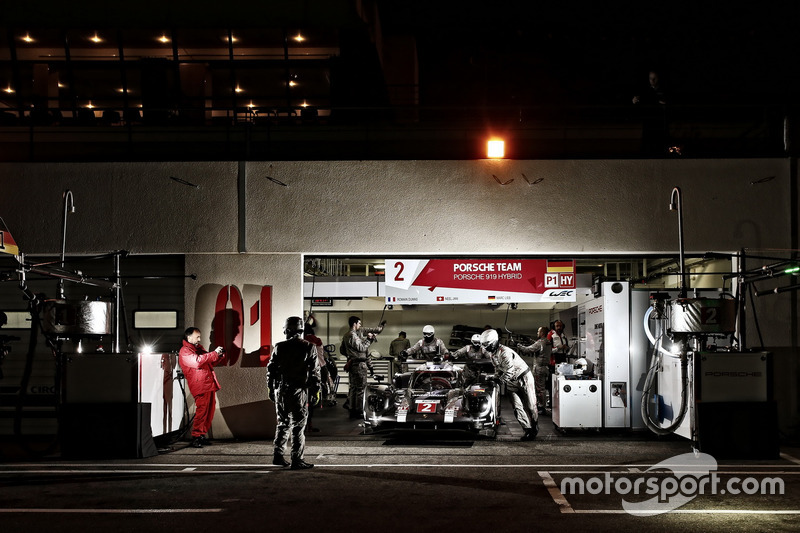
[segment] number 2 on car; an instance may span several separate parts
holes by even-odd
[[[417,412],[420,413],[435,413],[436,409],[437,401],[432,401],[422,400],[416,402]]]

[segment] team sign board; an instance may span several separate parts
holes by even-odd
[[[523,259],[432,259],[428,260],[386,259],[385,292],[387,304],[463,304],[486,303],[576,302],[575,260],[560,261]]]

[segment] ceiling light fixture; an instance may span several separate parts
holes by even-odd
[[[240,93],[245,91],[241,88],[241,87],[237,85],[235,89],[234,89],[236,93]]]
[[[88,104],[86,107],[89,109],[94,109],[95,105],[94,107],[90,100]]]
[[[9,94],[13,94],[15,92],[13,88],[9,85],[3,90],[3,91]]]
[[[293,37],[294,40],[298,42],[302,42],[306,40],[304,36],[303,36],[299,31],[297,35]]]
[[[297,83],[295,81],[291,80],[289,82],[289,86],[292,87],[298,86],[297,85]]]
[[[33,43],[34,41],[34,40],[30,35],[29,33],[26,33],[24,37],[20,38],[23,39],[21,40],[27,43]]]
[[[89,40],[96,44],[99,43],[103,42],[103,40],[95,31],[95,33]]]
[[[305,99],[301,105],[301,107],[305,108],[309,107],[309,105]]]
[[[164,34],[162,34],[157,40],[160,42],[165,44],[170,42],[170,39]]]

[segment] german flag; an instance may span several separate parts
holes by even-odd
[[[575,271],[575,261],[571,260],[561,261],[547,260],[547,273],[570,273]]]
[[[3,253],[13,255],[19,255],[19,250],[17,244],[11,234],[6,230],[0,229],[0,253]]]
[[[491,301],[493,301],[497,298],[494,296],[488,296],[488,300]]]

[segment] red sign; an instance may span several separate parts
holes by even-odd
[[[436,413],[436,407],[438,403],[437,401],[417,401],[416,405],[418,413]]]
[[[575,260],[558,261],[523,259],[442,259],[428,260],[386,259],[386,296],[388,304],[432,304],[538,302],[575,301]]]

